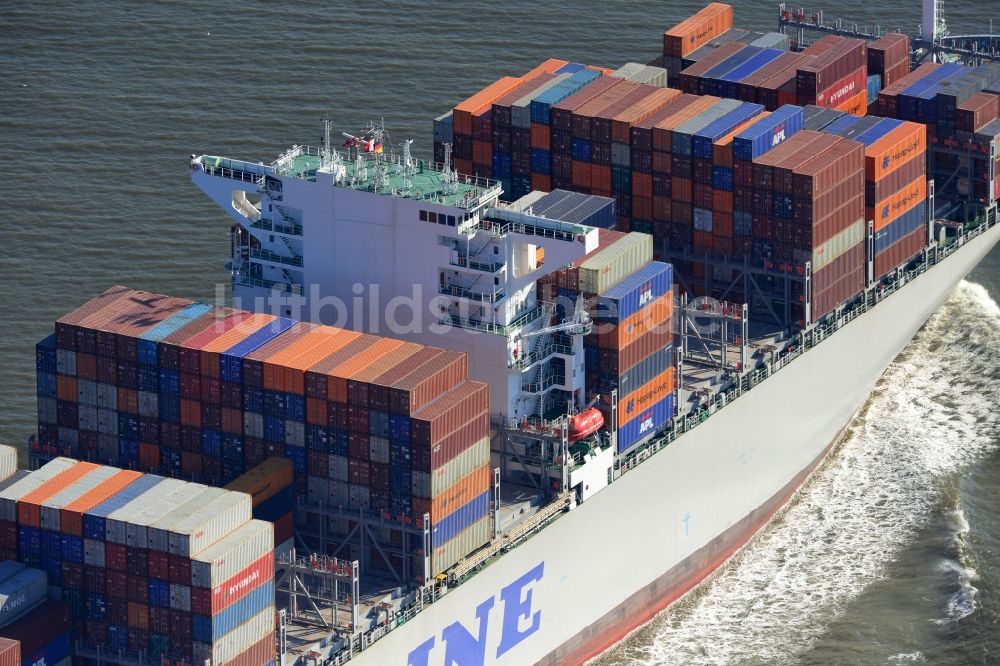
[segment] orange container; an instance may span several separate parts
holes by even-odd
[[[651,220],[653,215],[652,197],[638,197],[634,196],[632,204],[633,206],[632,217],[637,219],[646,220]]]
[[[598,347],[605,349],[623,349],[633,342],[641,337],[654,328],[665,325],[669,326],[672,315],[673,305],[673,296],[672,291],[661,296],[645,307],[629,316],[623,321],[616,325],[600,322],[594,323],[594,331],[597,337]]]
[[[599,165],[595,164],[591,166],[591,187],[595,194],[597,190],[610,192],[611,186],[611,165]]]
[[[547,151],[551,150],[551,137],[549,125],[540,123],[531,123],[530,137],[531,147]]]
[[[76,373],[77,377],[86,379],[97,380],[96,355],[79,352],[77,354]]]
[[[652,156],[652,171],[658,173],[671,174],[671,162],[672,154],[669,152],[657,151],[653,151]],[[643,172],[639,172],[633,171],[633,183],[636,176]]]
[[[655,195],[652,198],[652,219],[667,221],[671,220],[671,198]]]
[[[404,343],[398,340],[381,338],[365,350],[324,373],[327,377],[327,400],[347,405],[347,379],[377,360],[382,356],[391,352]]]
[[[680,178],[674,177],[671,181],[671,191],[673,200],[686,203],[692,202],[692,180],[689,178]]]
[[[453,130],[455,134],[472,135],[472,117],[489,109],[494,101],[511,90],[524,80],[520,77],[502,77],[502,78],[463,101],[453,109]]]
[[[718,241],[723,238],[728,239],[733,237],[733,216],[731,212],[713,212],[713,227],[712,234],[714,238],[713,243],[717,249],[720,249]],[[731,195],[731,193],[725,193]]]
[[[591,188],[591,163],[574,160],[572,162],[572,183],[574,187]]]
[[[877,232],[925,200],[927,196],[927,181],[925,176],[921,176],[916,179],[895,193],[877,203],[875,207],[866,209],[866,218],[874,221],[874,228]]]
[[[74,403],[78,401],[77,382],[75,377],[63,375],[57,375],[56,381],[57,397],[60,400],[75,402]]]
[[[859,93],[834,107],[834,109],[858,116],[862,116],[866,115],[868,106],[867,101],[867,91],[863,89]]]
[[[457,509],[477,497],[490,488],[493,476],[491,466],[487,464],[462,478],[432,499],[431,504],[431,522],[439,521],[452,513]]]
[[[180,399],[180,421],[182,425],[193,427],[201,427],[201,406],[200,401],[184,399]]]
[[[628,423],[645,410],[674,391],[674,368],[671,367],[651,381],[627,395],[619,398],[618,423],[619,428]]]
[[[158,444],[140,442],[138,451],[139,455],[139,464],[145,469],[155,469],[159,467],[161,463],[160,448]],[[243,433],[241,428],[239,434]],[[230,430],[225,432],[234,432]]]
[[[133,389],[118,388],[117,392],[118,400],[118,411],[133,414],[138,414],[138,394],[137,390]]]
[[[669,88],[657,88],[646,96],[632,103],[629,108],[615,115],[611,120],[611,142],[629,145],[631,138],[631,125],[641,122],[680,97],[681,91]]]
[[[149,622],[148,605],[130,601],[127,605],[127,617],[128,627],[146,631],[149,627]]]
[[[492,143],[485,141],[473,141],[473,156],[472,160],[473,164],[486,165],[492,165]]]
[[[720,102],[721,98],[708,95],[699,97],[689,105],[685,107],[675,114],[663,119],[652,128],[651,136],[654,151],[670,152],[672,145],[672,130],[686,122],[700,115],[713,106]]]
[[[532,173],[531,178],[531,186],[533,190],[546,192],[551,191],[551,177],[546,175]]]
[[[712,192],[712,208],[713,212],[726,213],[733,213],[733,193],[728,191],[713,189]]]
[[[17,524],[35,527],[40,527],[40,505],[54,495],[99,468],[101,466],[83,461],[78,463],[54,477],[33,490],[17,501]]]
[[[721,3],[710,3],[694,15],[665,32],[663,38],[663,53],[669,56],[682,57],[687,55],[731,29],[733,25],[733,6]]]
[[[82,536],[82,519],[83,513],[108,499],[122,490],[136,480],[144,475],[140,472],[125,470],[121,470],[63,507],[60,511],[60,532],[78,536]]]
[[[329,423],[328,417],[327,404],[325,400],[313,398],[306,398],[306,413],[307,423],[314,425],[319,425],[324,427],[328,427]]]
[[[525,74],[521,78],[525,81],[532,79],[542,74],[549,74],[554,73],[561,68],[568,64],[568,61],[554,58],[550,58],[540,64]]]
[[[473,175],[473,165],[472,160],[462,159],[455,158],[454,163],[454,168],[459,174],[466,175]]]
[[[234,480],[226,486],[226,490],[245,493],[251,495],[253,508],[258,506],[277,494],[282,490],[292,485],[294,481],[294,470],[292,461],[282,457],[271,457]]]
[[[879,180],[912,159],[918,158],[923,159],[927,149],[927,134],[926,125],[921,123],[905,122],[865,148],[865,177],[867,181],[873,181]]]
[[[652,174],[633,171],[632,176],[632,193],[633,197],[652,197]]]

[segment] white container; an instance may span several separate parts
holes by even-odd
[[[169,535],[171,528],[185,520],[191,515],[223,495],[226,491],[216,488],[211,488],[197,484],[193,484],[192,492],[171,505],[164,507],[154,515],[150,513],[146,531],[146,543],[144,547],[159,552],[169,553],[170,540]]]
[[[580,265],[578,273],[578,287],[580,291],[589,294],[601,294],[652,260],[653,256],[653,247],[652,236],[643,233],[631,232],[623,238],[600,250]]]
[[[162,506],[165,502],[170,502],[175,495],[182,492],[190,495],[195,484],[173,479],[166,479],[130,502],[123,507],[109,514],[106,518],[106,541],[123,545],[130,545],[128,532],[130,527],[135,531],[133,522],[152,507]],[[145,528],[142,532],[142,543],[145,544]],[[133,534],[134,541],[138,535]]]
[[[440,467],[431,472],[431,496],[423,495],[418,496],[430,498],[436,497],[472,472],[482,467],[490,462],[490,442],[489,437],[485,437]],[[416,495],[416,487],[413,491]]]
[[[17,462],[18,458],[16,448],[8,446],[0,446],[0,480],[5,480],[11,477],[17,470]],[[54,408],[54,400],[53,402],[53,410]]]
[[[225,491],[224,495],[199,509],[169,529],[169,550],[171,554],[187,557],[194,556],[252,519],[252,496],[246,493],[230,491]]]
[[[191,559],[191,586],[213,589],[239,573],[271,551],[273,547],[273,525],[267,521],[252,520],[210,546]]]

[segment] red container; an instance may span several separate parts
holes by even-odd
[[[880,91],[877,104],[878,115],[888,117],[897,117],[897,105],[896,100],[899,94],[942,66],[938,63],[924,63],[908,74],[886,86]]]
[[[0,637],[19,642],[22,655],[26,656],[33,655],[50,643],[70,630],[70,617],[68,605],[48,600],[12,623],[0,629]]]
[[[244,597],[252,591],[274,578],[274,552],[269,552],[226,581],[212,589],[211,607],[213,616]]]
[[[488,385],[479,382],[467,381],[440,397],[432,403],[411,416],[411,440],[412,444],[432,445],[438,442],[447,434],[454,431],[457,427],[480,415],[488,414],[489,406],[489,396]]]
[[[958,130],[974,132],[986,124],[1000,116],[1000,96],[985,92],[980,92],[971,97],[956,108],[956,126]],[[79,372],[79,357],[78,359],[78,376]]]
[[[649,116],[633,124],[630,133],[630,143],[632,151],[644,151],[649,152],[653,151],[652,128],[660,122],[679,112],[699,99],[696,95],[682,95]]]
[[[927,233],[925,229],[917,229],[882,252],[875,255],[874,262],[874,275],[876,279],[883,277],[919,254],[927,244]]]

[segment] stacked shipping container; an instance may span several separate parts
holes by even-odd
[[[274,526],[274,548],[279,551],[294,537],[293,513],[295,504],[294,481],[294,469],[292,461],[286,458],[268,458],[264,462],[245,473],[226,486],[227,490],[249,494],[252,499],[252,513],[254,519],[271,522]],[[311,459],[327,453],[310,452]],[[318,467],[318,462],[310,459],[311,467]]]
[[[0,658],[5,666],[69,666],[72,662],[71,650],[72,642],[69,609],[65,604],[50,600],[44,600],[7,626],[0,628]],[[7,566],[6,562],[0,566]]]
[[[480,468],[489,462],[479,443],[490,433],[485,385],[467,381],[466,355],[334,328],[209,306],[116,287],[56,322],[56,334],[38,346],[39,450],[69,452],[80,457],[223,486],[270,457],[286,458],[293,464],[295,492],[318,506],[353,512],[363,510],[416,530],[428,512],[435,523],[446,521],[461,506],[433,502],[465,479],[447,465],[470,447],[481,453],[473,459]],[[481,502],[451,519],[454,529],[436,531],[436,544],[443,548],[448,534],[472,540],[463,530],[479,524],[487,512]],[[434,473],[450,478],[449,485],[431,489],[419,479]],[[385,567],[392,565],[359,552],[354,558]],[[403,538],[398,530],[385,540],[398,545]],[[275,514],[281,537],[288,532]],[[402,548],[409,553],[422,547],[422,543]]]
[[[246,664],[245,654],[259,643],[274,656],[273,532],[269,523],[250,520],[251,502],[249,495],[58,457],[0,492],[0,517],[5,548],[16,548],[19,561],[42,568],[48,575],[52,595],[66,604],[75,638],[107,648],[137,650],[157,659],[201,663],[210,658],[213,664]]]

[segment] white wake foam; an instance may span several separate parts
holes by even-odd
[[[845,605],[882,576],[901,548],[926,521],[938,494],[934,480],[961,469],[990,449],[1000,430],[1000,416],[995,411],[995,375],[1000,365],[1000,309],[982,286],[963,281],[945,304],[890,367],[840,447],[780,517],[702,587],[594,661],[597,665],[642,664],[789,664],[811,647],[826,627],[844,611]],[[975,607],[970,574],[959,574],[967,595],[956,595],[950,620]],[[899,662],[923,660],[923,654],[897,654]]]

